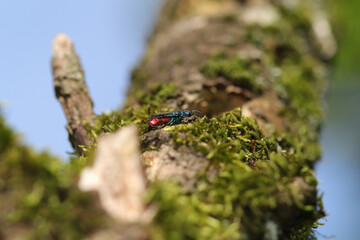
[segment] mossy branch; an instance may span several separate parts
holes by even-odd
[[[154,34],[150,39],[146,55],[133,74],[127,101],[121,110],[99,116],[93,121],[92,103],[88,94],[79,62],[70,43],[64,41],[68,54],[54,54],[53,68],[56,93],[67,115],[70,139],[76,148],[79,144],[89,146],[90,141],[96,143],[100,135],[116,131],[130,124],[136,124],[140,130],[141,161],[144,165],[147,183],[141,178],[145,199],[140,201],[141,211],[154,210],[148,220],[130,224],[139,227],[145,238],[162,239],[310,239],[314,237],[313,229],[324,215],[321,199],[317,191],[317,180],[312,169],[320,155],[318,135],[322,119],[322,112],[320,103],[323,92],[327,61],[337,49],[327,24],[327,36],[333,48],[324,52],[324,34],[318,31],[318,6],[309,1],[304,1],[291,5],[281,1],[237,1],[169,0],[162,13]],[[201,119],[187,119],[184,124],[149,130],[146,119],[150,115],[160,112],[186,109],[199,110],[207,115]],[[89,154],[79,160],[87,163],[91,162],[95,146],[91,145],[87,150]],[[84,126],[86,122],[90,123],[88,130],[92,139],[87,138]],[[85,104],[84,112],[77,108],[84,100]],[[116,217],[125,220],[122,209]],[[127,234],[126,224],[118,223]],[[73,134],[81,137],[72,139]],[[142,176],[140,167],[137,175]],[[80,97],[71,100],[72,95]]]

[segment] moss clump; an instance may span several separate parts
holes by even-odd
[[[313,59],[304,57],[302,61],[296,64],[290,62],[280,65],[283,72],[279,79],[279,83],[285,90],[287,94],[287,108],[280,113],[287,117],[292,123],[290,127],[292,134],[283,135],[279,137],[286,139],[284,141],[293,143],[292,144],[298,148],[293,150],[297,153],[297,158],[306,159],[311,166],[319,159],[321,152],[318,141],[318,134],[323,115],[320,103],[323,89],[324,87],[324,80],[316,76],[313,67],[308,66],[311,64],[317,65],[320,63],[312,63]],[[302,71],[297,70],[298,66],[302,66]]]
[[[236,109],[234,110],[223,114],[219,117],[209,119],[205,117],[199,121],[191,124],[175,126],[168,129],[175,129],[172,135],[175,143],[179,145],[185,144],[193,147],[204,154],[213,163],[219,164],[225,161],[243,161],[255,166],[255,161],[268,160],[270,152],[276,150],[276,142],[272,139],[265,138],[254,119],[241,117],[241,109]]]
[[[159,109],[164,109],[166,106],[166,102],[177,94],[176,89],[176,85],[170,84],[157,83],[149,87],[149,89],[142,91],[137,91],[134,99],[129,98],[127,103],[125,103],[123,108],[118,111],[114,111],[96,116],[94,126],[87,125],[86,129],[89,137],[91,139],[92,145],[89,147],[82,146],[86,153],[86,156],[76,157],[73,162],[79,172],[83,167],[92,163],[94,159],[94,152],[96,147],[96,143],[100,135],[110,133],[122,128],[123,127],[130,124],[135,124],[139,127],[141,138],[149,129],[147,118],[152,115],[158,113]],[[169,111],[172,109],[167,109],[163,111]]]
[[[213,210],[215,206],[203,201],[203,196],[196,194],[187,195],[181,187],[175,183],[171,182],[156,182],[151,184],[150,188],[148,190],[146,199],[150,203],[158,206],[158,212],[151,226],[150,227],[151,239],[157,239],[161,240],[172,239],[227,239],[240,236],[237,223],[223,222],[215,216],[213,216],[211,210]]]
[[[321,108],[319,103],[324,84],[322,77],[317,74],[316,66],[322,65],[315,56],[310,55],[302,40],[308,37],[304,32],[307,24],[301,24],[292,31],[291,24],[287,26],[275,26],[264,28],[253,26],[248,28],[249,40],[259,40],[253,43],[265,54],[260,66],[270,73],[273,68],[278,68],[281,74],[272,77],[274,86],[285,105],[280,114],[292,124],[283,132],[277,132],[266,138],[253,119],[242,118],[240,109],[225,113],[216,118],[206,118],[187,124],[167,127],[163,130],[171,132],[173,143],[177,146],[185,144],[202,153],[209,161],[209,168],[199,175],[193,192],[187,192],[176,183],[166,182],[158,182],[149,185],[147,201],[158,206],[158,212],[150,229],[153,239],[262,239],[268,236],[276,236],[280,239],[310,239],[314,237],[313,229],[318,219],[324,216],[321,198],[317,196],[317,182],[312,169],[314,163],[319,157],[318,132],[322,116]],[[138,123],[142,130],[143,135],[146,131],[146,117],[160,111],[166,101],[176,96],[175,86],[159,85],[146,92],[136,94],[138,107],[126,107],[121,112],[101,117],[96,134],[113,131],[129,123]],[[257,94],[268,90],[255,80],[255,76],[263,72],[258,63],[233,57],[220,53],[210,58],[201,68],[201,73],[210,78],[222,77]],[[214,168],[219,171],[216,177],[209,179],[205,171]],[[300,37],[293,32],[300,33]]]
[[[160,210],[153,227],[154,236],[159,236],[163,239],[261,239],[271,235],[283,239],[315,239],[313,228],[317,228],[317,221],[324,216],[321,197],[317,196],[317,182],[312,169],[321,152],[318,142],[318,133],[322,119],[321,99],[324,88],[324,80],[321,71],[322,64],[315,54],[311,55],[308,14],[294,14],[282,8],[281,13],[286,20],[278,25],[264,28],[257,26],[250,26],[248,30],[248,40],[264,53],[263,67],[270,70],[276,67],[280,74],[274,76],[274,88],[285,105],[280,114],[291,123],[284,132],[277,132],[265,138],[252,119],[243,119],[238,109],[211,119],[204,118],[191,124],[168,127],[163,129],[172,133],[174,143],[178,146],[184,144],[192,147],[209,159],[209,164],[218,169],[220,173],[213,179],[208,179],[205,173],[199,175],[194,193],[185,192],[177,184],[159,183],[150,186],[149,201],[158,204]],[[259,85],[253,78],[261,71],[256,64],[220,53],[210,58],[201,68],[201,73],[210,78],[223,77],[244,88],[256,92]],[[267,91],[262,86],[261,91]]]
[[[77,177],[83,167],[91,164],[98,136],[105,133],[112,132],[129,124],[138,124],[143,133],[147,131],[146,117],[165,106],[167,100],[174,94],[176,89],[174,85],[156,84],[147,91],[137,93],[136,101],[139,105],[132,106],[126,105],[122,111],[116,111],[98,116],[94,127],[88,126],[89,135],[93,141],[93,145],[85,149],[88,156],[74,157],[70,163],[65,163],[47,153],[38,154],[20,143],[18,138],[5,123],[1,114],[0,117],[0,197],[1,201],[0,216],[0,233],[6,236],[8,232],[14,232],[26,229],[26,239],[81,239],[93,231],[108,224],[110,220],[96,206],[93,195],[81,192],[77,188]]]
[[[279,114],[283,115],[291,123],[287,132],[277,133],[276,136],[279,140],[279,145],[284,148],[290,145],[292,146],[289,151],[294,152],[297,158],[304,160],[312,167],[319,158],[321,153],[318,141],[318,133],[320,129],[323,115],[321,106],[321,102],[326,83],[324,77],[324,67],[315,49],[312,45],[310,30],[311,15],[309,2],[305,1],[300,3],[295,9],[289,9],[279,6],[281,16],[284,20],[273,26],[264,27],[254,26],[249,26],[247,33],[247,41],[251,42],[265,53],[264,61],[269,69],[274,68],[278,69],[280,74],[275,77],[274,88],[286,106]]]
[[[235,85],[242,87],[251,91],[257,94],[260,94],[262,90],[262,85],[256,81],[255,77],[260,71],[259,66],[254,62],[248,60],[244,60],[240,58],[235,56],[230,58],[225,54],[221,52],[213,56],[211,56],[207,62],[201,66],[200,71],[206,76],[210,78],[223,77],[231,82]]]
[[[47,153],[35,153],[29,148],[21,144],[17,135],[6,125],[2,116],[0,114],[0,197],[1,201],[0,216],[0,236],[11,234],[16,236],[20,239],[79,239],[84,237],[95,229],[106,224],[105,218],[100,210],[94,207],[94,200],[91,195],[80,192],[76,186],[76,172],[71,163],[67,164]]]
[[[140,129],[140,135],[146,133],[148,129],[147,118],[152,115],[158,113],[159,109],[163,109],[166,105],[167,100],[173,98],[176,94],[176,85],[172,84],[168,84],[158,83],[150,86],[148,90],[142,91],[137,91],[135,98],[128,101],[120,111],[113,111],[109,113],[103,113],[96,117],[94,126],[92,127],[88,126],[87,129],[89,134],[95,143],[99,135],[115,131],[129,124],[137,124]]]
[[[242,117],[239,108],[215,118],[206,118],[187,124],[168,127],[162,130],[170,131],[175,146],[186,145],[202,153],[209,161],[209,167],[199,174],[193,191],[188,192],[175,182],[157,182],[149,184],[146,200],[159,208],[149,230],[153,239],[262,239],[273,236],[283,239],[314,239],[313,228],[317,226],[316,221],[324,215],[321,198],[317,196],[317,182],[312,169],[314,162],[319,158],[318,133],[322,116],[320,100],[324,84],[316,66],[321,65],[311,48],[309,30],[310,26],[309,13],[280,7],[280,13],[285,20],[274,26],[267,27],[251,26],[247,29],[246,44],[254,44],[263,54],[262,63],[220,53],[209,58],[200,70],[208,78],[222,77],[236,85],[258,94],[268,90],[255,77],[265,72],[269,75],[276,66],[281,73],[273,77],[275,89],[286,106],[280,113],[291,123],[285,132],[278,132],[266,138],[254,120]],[[122,110],[98,116],[94,127],[87,127],[94,144],[87,151],[87,156],[76,158],[69,164],[64,163],[46,153],[37,154],[19,142],[18,138],[6,125],[0,115],[0,236],[27,228],[27,238],[42,239],[80,239],[108,221],[94,205],[92,195],[79,192],[75,185],[77,176],[81,169],[92,161],[94,148],[99,135],[115,131],[129,124],[138,124],[142,138],[147,131],[147,117],[161,111],[172,111],[163,107],[178,96],[175,85],[157,84],[144,91],[138,92],[148,78],[148,74],[139,68],[133,71],[133,84],[130,93],[134,93],[135,99],[129,101]],[[218,170],[215,177],[208,177],[207,171]],[[222,19],[233,23],[232,15]],[[177,59],[174,64],[182,64],[182,59]]]
[[[144,84],[145,84],[147,79],[148,79],[148,74],[139,67],[135,67],[132,72],[131,75],[131,83],[132,83],[130,88],[128,92],[129,96],[130,94],[134,94],[136,92],[135,89],[141,89]]]
[[[239,109],[223,114],[217,118],[208,119],[205,117],[199,121],[189,124],[169,127],[164,130],[171,131],[175,143],[188,145],[193,147],[209,159],[209,163],[219,171],[216,177],[209,179],[206,173],[199,175],[194,193],[184,192],[178,185],[170,183],[157,183],[150,186],[148,201],[159,205],[159,212],[154,222],[153,233],[156,239],[261,239],[269,232],[268,223],[273,223],[277,230],[282,228],[282,232],[275,232],[279,238],[289,237],[295,225],[310,232],[313,227],[312,223],[323,215],[321,205],[317,202],[315,189],[317,182],[313,173],[303,160],[295,158],[294,154],[284,150],[278,151],[276,146],[278,142],[272,137],[266,139],[253,119],[243,118]],[[309,190],[299,189],[301,185],[295,183],[295,179],[305,179],[302,183]],[[311,220],[303,225],[305,219]],[[297,216],[287,214],[291,212]]]

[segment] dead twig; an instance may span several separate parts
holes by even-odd
[[[79,145],[89,146],[90,142],[85,129],[85,124],[89,124],[92,125],[94,120],[95,115],[93,109],[93,103],[88,91],[85,80],[83,70],[81,66],[79,58],[75,52],[71,39],[64,34],[58,34],[53,41],[53,47],[52,68],[56,97],[60,102],[65,113],[68,123],[66,127],[69,134],[69,139],[73,147],[78,154],[83,154],[83,150]]]

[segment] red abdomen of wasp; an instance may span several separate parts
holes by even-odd
[[[171,119],[169,118],[152,118],[154,119],[150,120],[148,124],[153,127],[154,126],[159,126],[167,123],[170,122]]]

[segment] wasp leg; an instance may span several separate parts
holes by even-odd
[[[165,124],[166,126],[170,126],[175,124],[176,122],[174,118],[172,118],[171,121]]]

